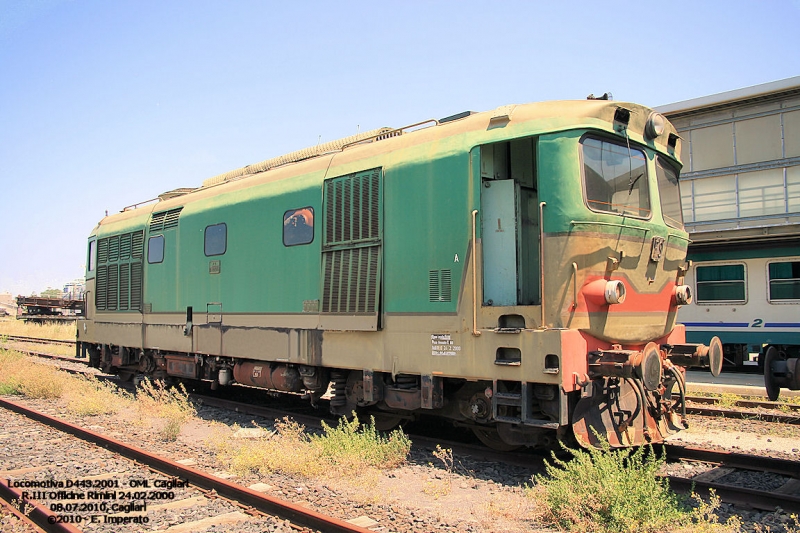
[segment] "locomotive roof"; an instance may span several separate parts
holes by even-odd
[[[396,151],[436,143],[435,147],[407,154],[403,161],[410,161],[461,152],[478,145],[521,137],[574,129],[593,128],[612,132],[615,113],[620,107],[631,112],[626,134],[633,141],[659,148],[665,152],[669,134],[677,135],[673,126],[667,121],[665,132],[654,141],[648,141],[643,134],[646,122],[653,111],[647,107],[634,103],[603,100],[566,100],[502,106],[492,111],[457,114],[455,119],[431,120],[400,129],[381,128],[243,167],[205,180],[201,187],[193,189],[176,189],[162,194],[156,203],[137,204],[101,221],[100,225],[120,223],[122,227],[135,223],[134,219],[212,196],[270,182],[284,181],[297,176],[336,169],[334,176],[360,170],[366,160]],[[287,182],[284,187],[293,188]],[[421,125],[420,129],[408,130]]]

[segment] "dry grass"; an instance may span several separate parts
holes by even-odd
[[[6,317],[0,320],[0,336],[5,335],[25,336],[61,340],[74,340],[76,337],[76,327],[74,323],[57,323],[39,324],[25,323],[24,321]]]
[[[64,395],[69,410],[80,416],[92,416],[104,414],[111,414],[119,412],[132,404],[133,399],[129,393],[110,384],[90,377],[76,376],[70,376],[71,382]]]
[[[221,460],[232,472],[240,474],[251,472],[265,473],[278,472],[310,478],[344,478],[367,479],[377,469],[388,469],[396,467],[404,463],[410,450],[410,440],[401,430],[397,430],[385,437],[374,428],[374,422],[361,426],[356,416],[351,420],[341,419],[335,428],[323,423],[323,434],[307,433],[303,426],[288,418],[276,422],[272,431],[261,428],[253,430],[241,430],[237,427],[233,428],[233,437],[245,433],[245,438],[233,438],[229,428],[221,428],[209,442]]]
[[[188,394],[182,383],[177,387],[167,387],[163,381],[155,381],[143,380],[139,386],[136,396],[136,407],[141,420],[148,420],[154,425],[161,424],[160,433],[163,439],[169,441],[175,441],[180,433],[182,426],[192,418],[196,416],[196,410],[188,398]]]
[[[66,373],[54,366],[40,363],[18,352],[1,349],[0,354],[0,394],[11,395],[20,395],[28,398],[39,399],[63,400],[69,410],[79,415],[93,415],[114,413],[130,402],[129,395],[111,385],[100,382],[94,378]]]

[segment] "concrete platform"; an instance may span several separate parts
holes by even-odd
[[[763,375],[742,373],[723,373],[718,377],[713,377],[709,371],[691,371],[686,372],[687,384],[687,393],[691,395],[698,392],[721,393],[731,393],[746,396],[756,396],[766,398],[766,393]],[[787,389],[781,389],[780,397],[789,397],[800,396],[800,391],[791,391]]]

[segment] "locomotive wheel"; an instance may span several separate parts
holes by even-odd
[[[781,360],[782,358],[778,350],[775,347],[771,346],[767,350],[764,359],[764,374],[765,386],[769,400],[772,401],[777,401],[780,394],[780,386],[775,381],[772,372],[772,361]]]
[[[508,452],[516,450],[521,447],[518,445],[512,445],[507,443],[501,439],[496,429],[492,428],[474,427],[472,430],[476,437],[485,445],[494,450],[502,452]]]

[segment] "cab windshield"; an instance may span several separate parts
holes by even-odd
[[[656,158],[656,172],[661,206],[664,220],[666,224],[674,228],[683,229],[683,222],[679,184],[677,171],[660,156]]]
[[[582,140],[582,148],[584,183],[587,204],[592,210],[645,218],[650,216],[650,207],[646,158],[644,152],[635,148],[589,137]]]

